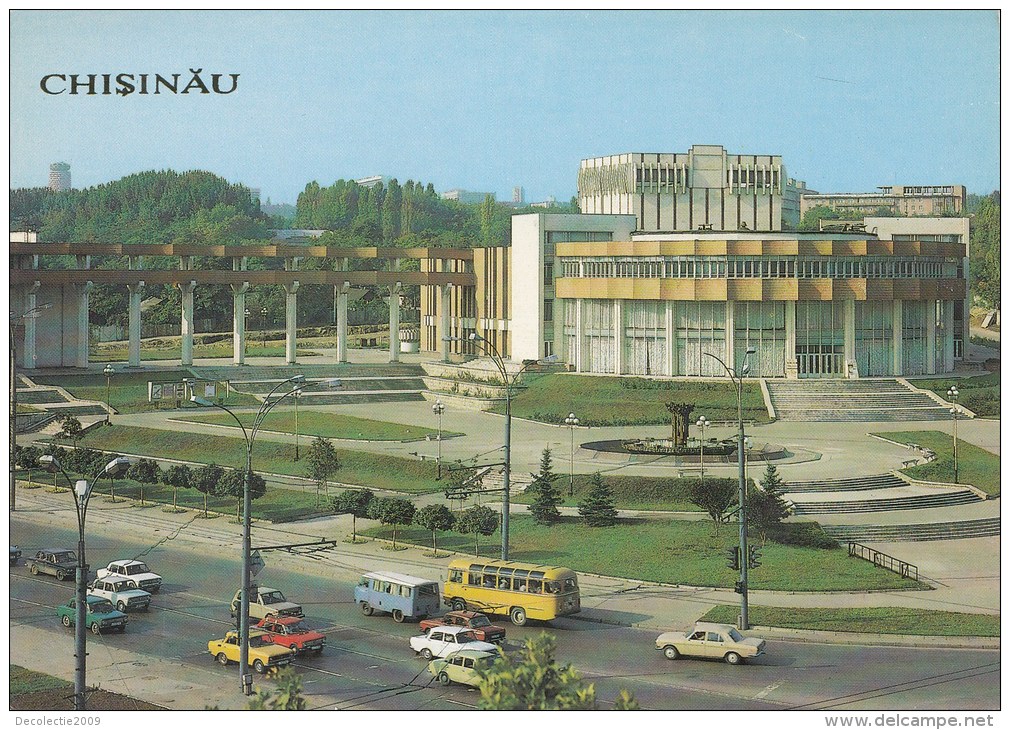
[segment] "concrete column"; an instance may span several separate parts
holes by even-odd
[[[944,301],[943,311],[944,321],[943,336],[944,368],[943,373],[948,373],[953,371],[954,367],[954,354],[953,331],[954,313],[953,300]]]
[[[233,364],[238,365],[244,365],[245,345],[245,298],[249,285],[247,281],[242,283],[231,285],[233,296]]]
[[[193,264],[194,260],[194,256],[180,256],[179,263],[179,269],[188,271],[194,268]]]
[[[452,284],[443,284],[440,288],[440,322],[439,331],[441,339],[442,361],[449,362],[450,358],[450,341],[448,340],[450,324],[450,315],[451,304]]]
[[[128,256],[128,266],[129,270],[143,270],[143,256]]]
[[[849,364],[855,362],[855,309],[856,305],[855,300],[844,300],[843,305],[843,313],[844,335],[843,345],[844,357],[844,377],[850,377],[858,375],[858,371],[857,367],[850,369]]]
[[[348,294],[350,287],[349,282],[344,282],[337,290],[336,340],[336,359],[338,363],[348,362],[347,351],[347,316]]]
[[[22,320],[24,327],[24,338],[22,346],[22,367],[26,369],[34,369],[36,365],[37,346],[36,327],[37,317],[27,317]],[[23,313],[30,311],[38,306],[37,295],[41,285],[37,280],[26,288]]]
[[[389,362],[399,362],[399,319],[400,315],[399,306],[399,299],[402,286],[401,282],[398,282],[390,287],[389,300],[389,313],[390,335],[389,351],[390,355]]]
[[[728,300],[726,304],[725,333],[725,361],[734,369],[739,366],[734,353],[735,345],[735,302]]]
[[[76,255],[76,266],[78,269],[82,269],[86,270],[90,269],[91,257],[90,255]]]
[[[193,364],[194,311],[194,291],[196,284],[195,280],[178,284],[181,294],[182,305],[181,310],[181,365],[186,366]]]
[[[926,374],[936,374],[936,349],[937,345],[936,334],[936,300],[929,300],[927,303],[927,311],[926,320],[927,324],[926,365]]]
[[[624,316],[624,300],[618,299],[613,300],[612,321],[612,326],[614,345],[614,354],[615,374],[621,374],[625,371],[624,342],[624,328],[623,324]]]
[[[893,306],[892,327],[892,344],[893,356],[892,375],[899,376],[903,374],[903,342],[902,338],[903,328],[903,304],[901,300],[894,300],[892,304]]]
[[[785,331],[784,357],[785,369],[785,376],[789,379],[794,379],[798,378],[798,363],[796,355],[796,301],[785,301],[784,317]]]
[[[141,311],[140,307],[145,284],[142,280],[134,284],[128,285],[129,299],[128,313],[129,317],[129,325],[128,366],[133,368],[140,367],[141,363],[140,347],[141,343]]]
[[[665,301],[666,308],[665,315],[666,343],[667,348],[668,368],[667,376],[675,376],[677,373],[677,356],[675,324],[675,301]]]
[[[575,354],[574,364],[577,372],[583,372],[583,344],[584,340],[583,331],[583,299],[580,298],[575,301],[576,310],[575,327]]]
[[[83,284],[73,285],[78,295],[77,326],[77,335],[76,339],[77,349],[75,366],[81,368],[87,368],[89,360],[89,295],[94,283],[89,281]]]
[[[290,365],[296,363],[297,306],[297,293],[299,286],[299,282],[295,281],[284,285],[286,295],[285,304],[286,321],[285,344],[286,363]]]

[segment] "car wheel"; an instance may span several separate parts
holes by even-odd
[[[522,626],[526,624],[527,618],[525,610],[520,607],[515,607],[511,610],[510,615],[511,621],[518,626]]]
[[[680,655],[678,650],[673,646],[667,646],[663,648],[663,653],[666,659],[670,660],[674,660],[678,659]]]
[[[228,658],[224,652],[220,652],[215,657],[216,661],[223,666],[226,666],[228,663]]]
[[[61,581],[65,580],[67,576],[66,572],[59,569],[56,573],[56,577]]]
[[[117,610],[124,613],[126,612],[126,603],[123,601],[119,601],[116,605]]]
[[[466,611],[466,603],[463,599],[459,598],[454,598],[451,602],[451,609],[455,611]]]
[[[125,633],[126,628],[126,624],[124,624],[119,627],[119,633]]]
[[[420,651],[420,655],[424,660],[429,661],[433,659],[433,655],[430,649],[426,647]]]
[[[96,622],[92,623],[91,628],[92,633],[96,635],[100,635],[101,631],[101,628],[99,622]]]
[[[69,627],[71,626],[71,620],[69,616],[65,615],[62,618],[62,622],[64,626]]]
[[[156,594],[160,592],[160,590],[161,586],[160,585],[158,586],[154,587],[149,591],[153,594]]]
[[[725,655],[725,660],[728,664],[733,665],[737,665],[742,663],[742,657],[738,653],[734,652],[730,652]]]
[[[37,576],[39,574],[39,570],[37,565],[33,564],[32,566],[31,564],[30,570],[32,574]]]
[[[451,681],[447,673],[443,671],[439,673],[438,678],[437,676],[439,682],[442,686],[446,686],[450,685]]]
[[[374,612],[374,608],[370,606],[367,602],[362,602],[360,605],[362,614],[366,616],[371,616]]]
[[[142,611],[144,612],[148,612],[150,607],[150,604],[147,604],[142,607]]]
[[[395,622],[400,623],[404,622],[404,615],[402,611],[403,610],[395,609],[390,613],[392,613],[392,617]]]
[[[323,651],[323,647],[321,647],[314,650],[313,651],[314,656],[318,656],[322,655]]]
[[[256,659],[253,663],[253,667],[256,672],[262,674],[266,672],[266,667],[261,659]]]

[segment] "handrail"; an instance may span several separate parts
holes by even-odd
[[[875,566],[880,567],[895,573],[902,577],[909,578],[918,582],[919,578],[918,569],[915,565],[898,559],[862,544],[849,541],[848,546],[848,556],[857,557],[872,562]]]

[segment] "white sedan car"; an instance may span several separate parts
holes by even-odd
[[[418,636],[411,637],[409,641],[411,648],[423,658],[430,661],[434,657],[444,658],[464,649],[497,653],[497,647],[493,644],[478,640],[473,631],[465,627],[438,626],[430,628],[426,633]]]
[[[130,580],[131,587],[153,593],[157,593],[160,589],[162,582],[162,576],[152,572],[146,564],[140,561],[132,560],[119,560],[111,562],[106,568],[97,569],[97,577],[101,579],[110,576],[122,576]]]
[[[130,581],[124,577],[110,575],[104,578],[97,578],[89,587],[88,596],[96,596],[107,600],[121,612],[136,610],[148,611],[151,600],[151,594],[146,591],[132,588]]]

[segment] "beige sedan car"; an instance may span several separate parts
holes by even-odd
[[[666,659],[675,660],[682,656],[721,659],[732,665],[740,664],[746,659],[754,657],[764,653],[765,641],[757,638],[745,638],[731,625],[702,622],[697,622],[691,631],[685,632],[668,632],[660,635],[656,641],[656,649],[662,651]]]

